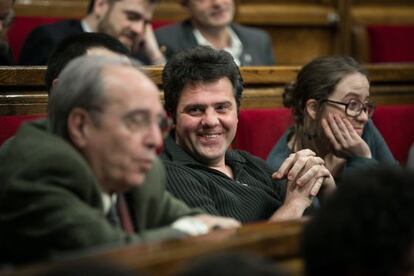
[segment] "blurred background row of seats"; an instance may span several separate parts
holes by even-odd
[[[262,28],[272,36],[273,49],[276,56],[278,65],[294,64],[299,65],[306,63],[316,56],[336,54],[345,54],[352,55],[361,62],[369,63],[382,62],[414,62],[414,4],[413,0],[241,0],[237,0],[236,22]],[[85,14],[88,0],[16,0],[16,19],[9,33],[9,37],[15,58],[19,55],[20,49],[28,33],[35,27],[39,25],[69,18],[82,18]],[[163,0],[158,4],[154,16],[154,28],[184,19],[186,14],[177,0]]]

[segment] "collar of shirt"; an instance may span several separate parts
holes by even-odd
[[[109,211],[114,204],[116,203],[117,197],[116,193],[114,193],[111,195],[110,195],[106,193],[102,193],[102,198],[104,213],[106,216],[109,212]]]
[[[231,47],[227,47],[222,50],[224,50],[228,52],[232,55],[235,62],[239,67],[241,63],[240,60],[243,49],[243,46],[240,40],[237,35],[232,29],[231,27],[227,27],[226,29],[230,36],[230,43]],[[205,38],[198,29],[195,28],[192,30],[198,45],[210,46],[214,48],[212,44],[207,40]]]
[[[93,31],[90,26],[89,26],[85,20],[81,20],[81,22],[80,23],[82,28],[84,32],[93,32]]]

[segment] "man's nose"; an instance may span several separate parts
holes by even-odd
[[[148,129],[148,131],[145,138],[145,143],[146,143],[148,147],[156,149],[161,147],[163,143],[163,136],[159,125],[157,124],[159,123],[153,122]]]
[[[202,119],[202,125],[204,126],[213,127],[219,123],[219,117],[217,113],[214,109],[207,109]]]
[[[144,35],[147,23],[143,20],[138,20],[133,22],[132,22],[130,26],[131,30],[135,33],[142,37]]]

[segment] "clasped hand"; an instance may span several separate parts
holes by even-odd
[[[332,190],[336,187],[335,182],[330,172],[324,165],[324,160],[317,156],[312,150],[305,149],[294,153],[293,153],[283,162],[278,171],[274,173],[272,177],[275,179],[280,179],[287,178],[287,184],[286,201],[299,201],[301,205],[309,206],[313,197],[317,195],[322,186],[326,188],[326,190]]]

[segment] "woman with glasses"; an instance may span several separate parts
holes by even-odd
[[[376,107],[370,99],[369,91],[370,87],[366,70],[351,57],[332,56],[316,58],[302,68],[295,82],[287,86],[283,95],[284,105],[292,110],[294,122],[293,126],[281,137],[268,156],[267,163],[274,169],[278,168],[286,157],[290,154],[306,148],[313,150],[318,156],[324,159],[325,165],[330,171],[334,177],[338,177],[346,170],[357,167],[374,165],[378,163],[396,163],[390,151],[383,138],[370,119]]]

